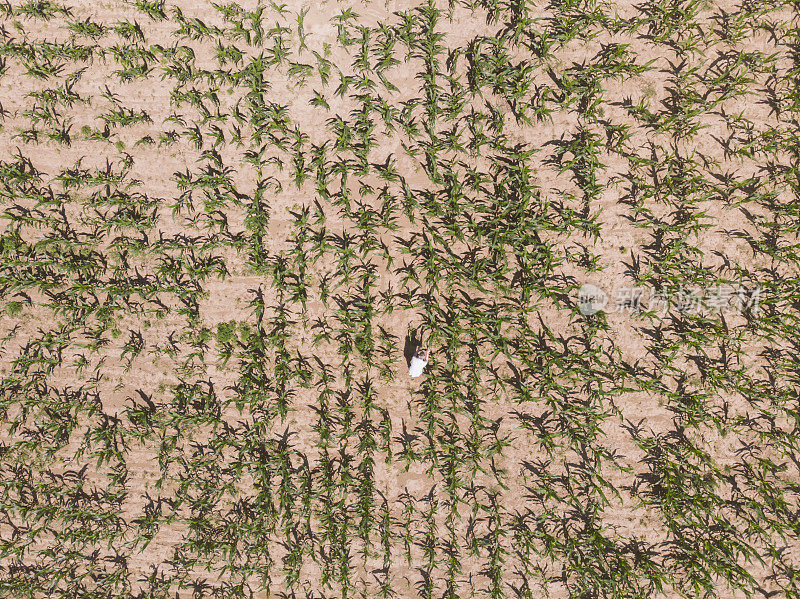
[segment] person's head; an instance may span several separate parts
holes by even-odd
[[[425,348],[419,348],[417,352],[417,356],[421,359],[423,360],[427,360],[428,350]]]

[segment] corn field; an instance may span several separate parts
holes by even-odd
[[[796,0],[291,0],[103,0],[13,0],[0,5],[0,597],[23,598],[643,598],[800,598],[800,6]],[[419,342],[431,349],[423,377],[409,378],[407,360]],[[580,291],[589,283],[609,294],[603,309],[584,311]],[[697,290],[729,290],[695,310],[683,300]],[[661,310],[639,301],[634,289],[677,300]]]

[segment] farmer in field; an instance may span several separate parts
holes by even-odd
[[[428,350],[420,347],[411,358],[409,365],[409,375],[413,378],[419,377],[422,373],[428,362]]]

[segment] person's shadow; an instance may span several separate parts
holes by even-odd
[[[421,337],[418,337],[417,331],[415,329],[411,329],[405,338],[404,352],[404,356],[408,366],[410,367],[412,357],[414,356],[421,343]]]

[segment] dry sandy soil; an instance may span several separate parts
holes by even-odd
[[[15,2],[0,6],[0,595],[10,597],[771,597],[800,595],[798,399],[798,112],[800,108],[800,21],[791,2],[437,2],[76,2]],[[424,377],[409,379],[406,360],[420,334],[433,353]],[[605,310],[585,315],[579,289],[590,282],[607,293]],[[639,307],[621,303],[633,287],[645,294]]]

